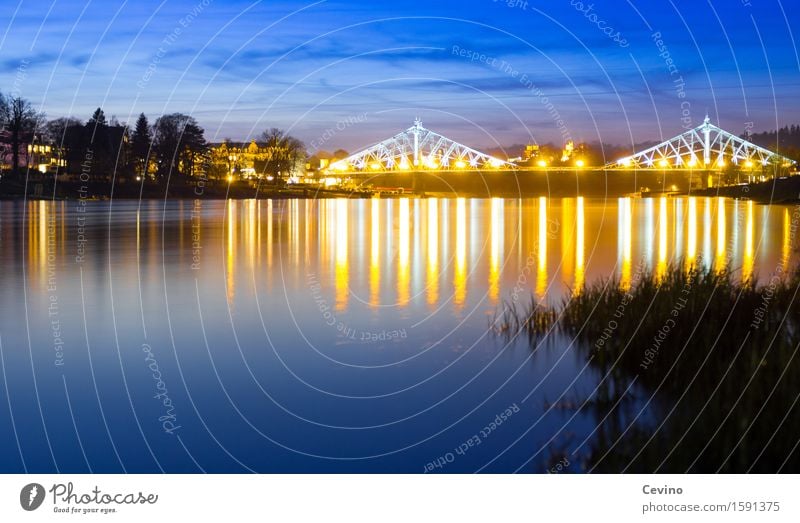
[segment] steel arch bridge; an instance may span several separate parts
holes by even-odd
[[[604,169],[722,169],[729,163],[749,168],[753,167],[773,165],[790,167],[794,161],[736,136],[710,123],[707,115],[702,124],[671,139],[649,148],[606,165]]]
[[[513,163],[499,159],[456,142],[423,127],[420,120],[416,119],[414,125],[401,133],[345,158],[331,163],[327,170],[331,172],[366,171],[378,173],[409,170],[418,171],[451,170],[493,168],[512,168],[516,167]]]

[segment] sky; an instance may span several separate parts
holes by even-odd
[[[669,138],[702,123],[704,115],[730,132],[761,131],[800,122],[800,59],[798,55],[800,11],[793,0],[463,0],[368,2],[322,0],[312,3],[265,0],[4,0],[0,5],[0,93],[26,97],[51,118],[71,116],[86,120],[97,107],[131,125],[142,111],[152,120],[164,113],[191,113],[205,129],[208,141],[253,139],[270,126],[285,129],[305,142],[311,151],[343,148],[352,152],[405,130],[419,117],[424,126],[466,144],[482,149],[526,143],[601,142],[624,145]]]

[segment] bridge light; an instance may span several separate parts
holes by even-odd
[[[456,168],[461,169],[465,168],[466,167],[466,163],[465,162],[461,160],[457,160],[455,164]]]
[[[748,160],[745,163],[745,167],[750,168],[754,167],[752,161]]]
[[[575,163],[575,164],[578,168],[582,168],[586,165],[585,164],[584,160],[580,159],[578,159]]]
[[[697,163],[695,158],[693,157],[689,160],[688,165],[690,167],[694,167],[696,164]]]
[[[232,183],[233,181],[233,176],[229,175],[228,174],[227,179],[228,183]]]
[[[723,167],[725,166],[725,162],[723,158],[721,156],[718,160],[717,164],[719,167]]]
[[[408,161],[404,159],[400,162],[399,167],[400,169],[405,170],[409,169],[409,163],[407,162]]]
[[[370,164],[370,168],[374,170],[378,170],[383,166],[379,163],[375,162],[375,163]]]
[[[494,168],[498,168],[502,166],[504,162],[498,159],[494,158],[492,158],[489,162],[490,166]]]
[[[542,168],[544,168],[547,166],[547,162],[544,160],[539,160],[537,163],[538,166]]]
[[[661,159],[658,163],[659,166],[663,168],[668,166],[668,163],[666,159]]]

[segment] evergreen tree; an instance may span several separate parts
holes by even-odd
[[[138,116],[131,142],[131,149],[135,172],[139,175],[146,178],[148,171],[148,166],[152,142],[151,131],[147,118],[143,113]]]

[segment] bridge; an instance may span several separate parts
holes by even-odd
[[[607,165],[603,168],[609,170],[625,169],[634,170],[644,169],[673,170],[720,170],[731,164],[748,169],[762,168],[767,166],[788,167],[794,165],[794,161],[732,134],[710,123],[710,119],[707,115],[702,124],[673,138]]]
[[[502,173],[534,171],[544,172],[602,171],[648,170],[657,171],[721,171],[730,166],[737,166],[755,174],[760,170],[763,177],[765,168],[792,167],[796,162],[726,131],[710,123],[707,115],[702,124],[666,141],[603,166],[587,166],[579,159],[573,164],[544,164],[540,161],[538,167],[524,167],[479,151],[425,128],[419,119],[408,129],[345,158],[333,162],[323,171],[329,175],[365,175],[442,172],[480,171]]]
[[[327,173],[364,172],[377,173],[411,171],[435,171],[489,169],[512,169],[516,166],[512,163],[486,154],[454,141],[424,127],[419,119],[416,119],[414,125],[400,133],[343,159],[331,163],[327,169]]]

